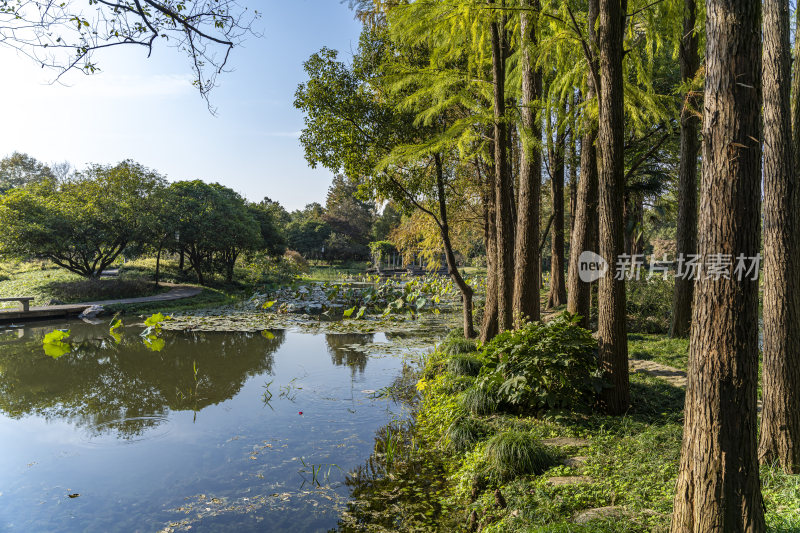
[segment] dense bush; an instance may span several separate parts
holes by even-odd
[[[599,385],[597,375],[596,342],[588,331],[578,326],[576,317],[566,313],[547,323],[534,322],[526,324],[518,330],[502,332],[486,345],[481,355],[483,364],[478,381],[481,390],[496,397],[499,403],[521,410],[535,410],[547,408],[573,407],[589,400]]]
[[[288,250],[284,253],[283,257],[286,261],[294,265],[300,272],[305,273],[309,272],[310,268],[307,260],[298,252],[294,250]]]
[[[655,277],[651,279],[631,280],[626,283],[626,299],[628,319],[628,331],[640,333],[665,333],[669,331],[671,315],[671,307],[673,296],[674,280]]]

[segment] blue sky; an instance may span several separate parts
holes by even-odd
[[[305,78],[301,63],[324,45],[339,50],[343,59],[349,59],[357,45],[360,26],[347,6],[336,0],[251,0],[246,3],[264,14],[255,27],[264,35],[259,39],[251,38],[233,53],[231,64],[233,71],[220,76],[211,98],[218,114],[213,117],[191,84],[191,72],[185,56],[175,49],[159,46],[148,60],[143,50],[116,48],[95,57],[103,72],[89,77],[75,72],[66,78],[67,86],[50,84],[54,75],[8,49],[0,47],[0,59],[4,72],[0,92],[3,110],[0,131],[0,157],[17,149],[47,162],[67,160],[79,169],[89,162],[114,163],[128,157],[163,173],[171,180],[200,179],[222,183],[257,201],[267,195],[292,211],[314,201],[323,202],[332,175],[325,169],[309,169],[297,137],[303,125],[303,115],[292,106],[296,88]]]

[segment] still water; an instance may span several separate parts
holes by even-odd
[[[0,326],[0,531],[20,532],[127,531],[326,531],[337,526],[337,518],[347,501],[346,473],[362,465],[374,450],[376,430],[406,415],[402,405],[375,393],[393,384],[408,368],[396,348],[410,344],[407,339],[385,334],[304,334],[278,330],[267,333],[162,333],[167,345],[158,352],[145,349],[136,329],[128,327],[118,345],[109,336],[107,324],[95,326],[75,322],[39,324],[11,329]],[[41,344],[44,334],[56,328],[70,328],[74,351],[57,359],[45,356]]]

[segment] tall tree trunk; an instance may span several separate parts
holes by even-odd
[[[551,251],[550,284],[547,301],[547,307],[552,308],[565,304],[567,300],[564,276],[564,188],[565,166],[565,136],[562,128],[556,134],[555,145],[551,144],[549,159],[551,170],[551,193],[553,216]]]
[[[502,35],[505,31],[500,22],[492,21],[491,27],[492,67],[494,111],[494,146],[495,184],[495,213],[496,281],[498,330],[502,331],[512,328],[513,326],[514,240],[513,207],[511,201],[512,184],[510,179],[507,144],[508,139],[505,118],[505,63],[504,40]],[[494,4],[494,0],[488,0],[490,5]]]
[[[681,114],[679,183],[678,194],[678,216],[676,242],[676,252],[685,256],[695,254],[697,249],[697,157],[700,145],[698,137],[699,118],[695,113],[692,96],[687,93]],[[695,31],[696,19],[696,0],[684,0],[683,25],[683,36],[680,47],[680,60],[681,78],[684,83],[693,78],[699,66],[698,47],[698,36]],[[671,337],[688,337],[690,329],[694,280],[675,277],[670,333]]]
[[[496,238],[495,207],[496,206],[493,171],[491,175],[487,174],[486,183],[484,188],[486,196],[484,203],[485,209],[485,232],[487,268],[485,299],[480,336],[482,342],[486,342],[495,336],[498,332],[497,282],[496,261],[497,257]]]
[[[444,249],[448,272],[454,283],[458,287],[462,297],[463,325],[464,338],[472,338],[476,336],[473,326],[473,289],[466,283],[458,269],[450,237],[446,203],[446,199],[443,164],[440,154],[434,154],[434,161],[436,168],[437,189],[439,210],[439,227]]]
[[[597,153],[595,144],[597,133],[597,126],[587,112],[583,118],[583,133],[581,141],[580,168],[580,179],[578,187],[574,227],[571,235],[567,285],[567,312],[581,316],[580,326],[590,328],[591,284],[580,281],[579,270],[579,256],[584,251],[596,251],[598,180]],[[599,0],[588,0],[588,37],[591,44],[596,44],[595,24],[598,14]],[[594,87],[593,78],[590,74],[587,79],[587,91],[585,97],[587,102],[596,97],[598,89]]]
[[[756,421],[758,350],[758,281],[744,275],[741,281],[733,271],[729,279],[703,276],[695,281],[682,451],[672,522],[672,532],[763,532],[765,525],[757,458]],[[706,59],[701,192],[698,232],[698,251],[703,261],[709,261],[713,254],[730,254],[735,267],[739,255],[754,257],[759,253],[761,178],[760,128],[761,88],[761,3],[748,0],[706,0]]]
[[[540,146],[542,130],[536,107],[542,92],[542,76],[541,69],[535,67],[535,62],[531,56],[531,49],[537,46],[538,41],[535,23],[535,14],[539,9],[539,0],[526,0],[525,6],[534,10],[521,12],[522,96],[521,106],[522,124],[521,132],[522,140],[522,148],[520,156],[520,173],[517,206],[517,222],[515,240],[515,267],[513,311],[515,316],[525,317],[532,321],[538,321],[540,317],[539,286],[539,275],[540,259],[538,239],[540,228],[541,150]]]
[[[157,255],[155,274],[155,285],[159,287],[160,279],[160,262],[161,254],[163,246],[163,239],[159,244]]]
[[[762,417],[758,455],[762,465],[778,460],[786,473],[800,473],[800,341],[800,261],[798,239],[799,208],[792,139],[790,98],[791,66],[789,35],[790,18],[788,0],[763,0],[763,86],[764,140],[763,144],[764,184],[764,222],[763,351]]]
[[[599,253],[609,264],[610,268],[599,281],[598,304],[598,324],[599,358],[602,371],[609,386],[600,391],[600,401],[603,409],[610,414],[620,414],[625,412],[629,405],[629,377],[626,330],[626,300],[624,279],[614,273],[618,257],[623,253],[624,239],[623,215],[624,169],[624,96],[622,61],[623,57],[623,30],[627,4],[626,0],[599,0],[599,50],[601,81],[599,105],[599,124],[598,145],[601,162],[599,172]]]
[[[570,107],[570,128],[568,148],[568,163],[569,173],[568,177],[569,197],[569,210],[570,222],[569,231],[570,239],[574,230],[575,222],[577,199],[578,162],[576,136],[577,107],[579,103],[579,94],[576,92],[573,97]],[[570,247],[573,242],[570,241]]]

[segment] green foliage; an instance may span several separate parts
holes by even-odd
[[[44,353],[48,356],[56,359],[70,352],[72,348],[70,343],[64,341],[70,336],[70,330],[54,330],[45,335],[42,342],[43,344]]]
[[[463,332],[459,331],[451,332],[441,345],[440,348],[444,353],[450,355],[467,354],[472,353],[477,351],[476,341],[472,339],[467,339],[463,337]]]
[[[153,193],[165,184],[163,178],[152,171],[132,161],[125,161],[115,166],[92,165],[85,171],[59,183],[53,179],[46,179],[13,189],[0,198],[0,227],[5,228],[0,234],[0,256],[17,259],[44,258],[84,277],[95,276],[114,262],[125,249],[149,238]]]
[[[486,432],[484,425],[477,420],[471,417],[466,416],[457,419],[448,427],[444,435],[449,447],[456,452],[463,452],[472,450],[480,439]]]
[[[232,281],[236,261],[242,252],[261,249],[264,245],[260,225],[242,197],[231,189],[216,183],[209,184],[199,180],[174,182],[170,185],[166,195],[168,212],[166,224],[167,235],[174,239],[170,243],[171,248],[184,251],[201,284],[205,284],[207,275],[216,272],[223,272],[227,281]]]
[[[38,182],[47,179],[51,179],[55,178],[51,169],[46,165],[25,153],[15,152],[10,155],[0,160],[0,195],[11,189],[17,187],[21,187],[27,184]]]
[[[446,369],[451,373],[458,376],[477,376],[482,368],[482,361],[476,357],[458,354],[460,355],[455,355],[448,359]]]
[[[674,283],[672,279],[665,280],[661,277],[654,277],[650,279],[631,280],[626,283],[626,304],[628,331],[640,333],[665,333],[669,331],[672,313],[671,305],[673,297]]]
[[[502,403],[524,410],[570,407],[587,403],[597,390],[598,382],[594,376],[597,370],[596,353],[596,342],[588,331],[577,326],[577,318],[565,313],[547,323],[534,322],[525,324],[517,330],[503,332],[486,345],[481,355],[484,365],[478,381],[481,390],[498,396]]]
[[[671,338],[661,335],[632,333],[628,335],[628,350],[630,359],[637,359],[650,360],[675,368],[683,370],[687,369],[689,346],[689,339]]]
[[[512,430],[497,434],[489,440],[486,449],[486,458],[490,473],[500,479],[505,480],[529,474],[541,474],[554,463],[552,456],[536,437],[527,432]]]
[[[484,388],[473,386],[460,395],[460,404],[463,409],[476,415],[487,415],[492,414],[498,411],[500,406],[499,400],[497,396],[493,391],[489,391]]]

